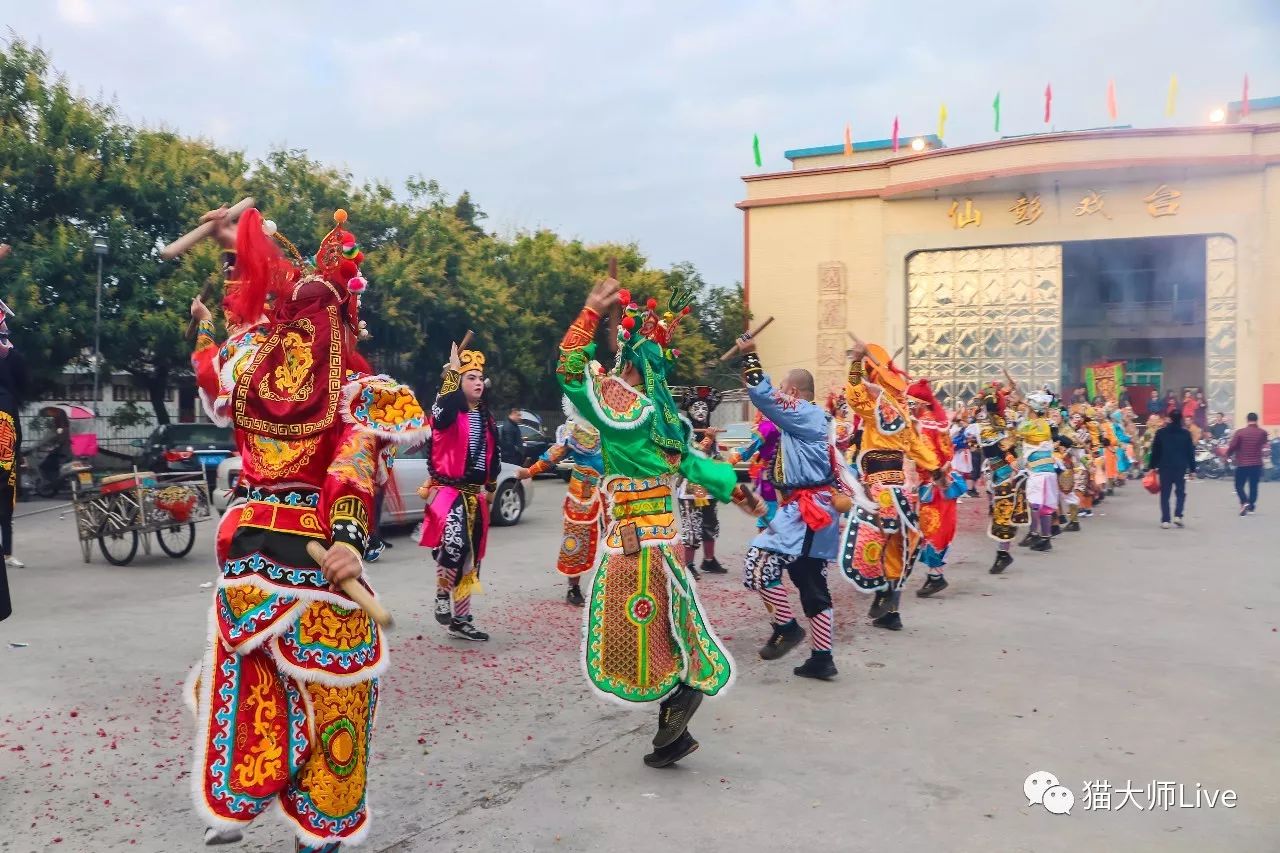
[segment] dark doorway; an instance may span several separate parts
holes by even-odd
[[[1206,242],[1202,235],[1063,243],[1063,372],[1061,388],[1068,389],[1082,384],[1085,367],[1099,362],[1126,361],[1126,385],[1142,387],[1141,401],[1133,400],[1139,414],[1145,414],[1145,401],[1153,387],[1163,395],[1173,391],[1180,398],[1184,389],[1205,387]]]

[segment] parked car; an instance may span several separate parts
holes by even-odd
[[[237,451],[231,429],[208,423],[180,423],[163,425],[156,428],[149,438],[140,443],[142,450],[138,462],[140,469],[161,473],[193,473],[203,471],[209,476],[226,459]]]
[[[523,419],[519,425],[522,440],[523,460],[505,460],[514,463],[519,467],[526,467],[531,464],[554,443],[554,435],[548,435],[541,426],[535,426]]]
[[[416,523],[422,519],[425,507],[424,500],[417,495],[417,488],[427,479],[427,462],[422,447],[410,450],[402,449],[397,458],[394,471],[401,507],[397,512],[384,502],[382,523],[390,526]],[[492,508],[492,523],[496,526],[516,525],[533,499],[533,485],[531,481],[521,481],[515,476],[519,466],[503,461]],[[213,501],[219,511],[225,511],[232,492],[238,484],[242,468],[242,458],[237,455],[225,460],[218,466]]]

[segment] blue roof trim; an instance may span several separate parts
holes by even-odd
[[[1250,110],[1259,109],[1271,109],[1280,108],[1280,95],[1275,97],[1259,98],[1249,98]],[[1243,101],[1232,101],[1227,104],[1229,110],[1238,111],[1243,105]]]
[[[845,145],[841,144],[788,150],[784,152],[784,157],[791,160],[809,157],[843,154]],[[852,147],[855,152],[893,149],[893,139],[882,139],[880,140],[854,141]],[[942,141],[935,133],[921,136],[899,136],[900,147],[909,147],[912,140],[916,138],[923,138],[925,142],[933,147],[942,147]]]

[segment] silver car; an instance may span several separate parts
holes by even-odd
[[[422,520],[426,504],[416,491],[427,479],[428,466],[422,448],[401,449],[394,467],[394,475],[400,498],[400,506],[397,512],[384,502],[382,523],[389,525],[411,524]],[[533,499],[534,488],[531,480],[522,481],[517,478],[518,467],[504,462],[501,467],[497,490],[492,506],[491,518],[493,526],[507,526],[517,524]],[[237,455],[224,460],[218,467],[212,500],[220,512],[225,510],[241,475],[242,459]]]

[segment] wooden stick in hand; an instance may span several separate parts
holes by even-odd
[[[162,248],[159,256],[164,260],[171,260],[184,253],[199,242],[213,234],[217,225],[216,221],[212,220],[201,224]],[[255,204],[255,200],[251,197],[246,197],[227,210],[227,218],[236,219]]]
[[[342,591],[374,620],[381,627],[386,630],[394,629],[394,619],[390,614],[357,579],[352,578],[342,581],[339,585]],[[307,543],[306,549],[309,556],[316,562],[317,566],[321,566],[328,550],[317,541],[313,540]]]
[[[459,356],[470,344],[474,336],[474,330],[468,329],[457,346]],[[443,378],[449,367],[447,364],[441,373],[441,377]]]
[[[619,349],[620,344],[617,337],[617,330],[621,322],[624,306],[619,301],[611,311],[609,315],[606,339],[611,351],[616,354]],[[608,277],[618,282],[618,265],[616,256],[610,256],[608,260]]]
[[[773,316],[769,316],[754,329],[749,332],[750,337],[754,339],[756,337],[773,322],[775,318]],[[724,363],[734,356],[739,351],[739,345],[736,343],[718,359],[720,363]]]

